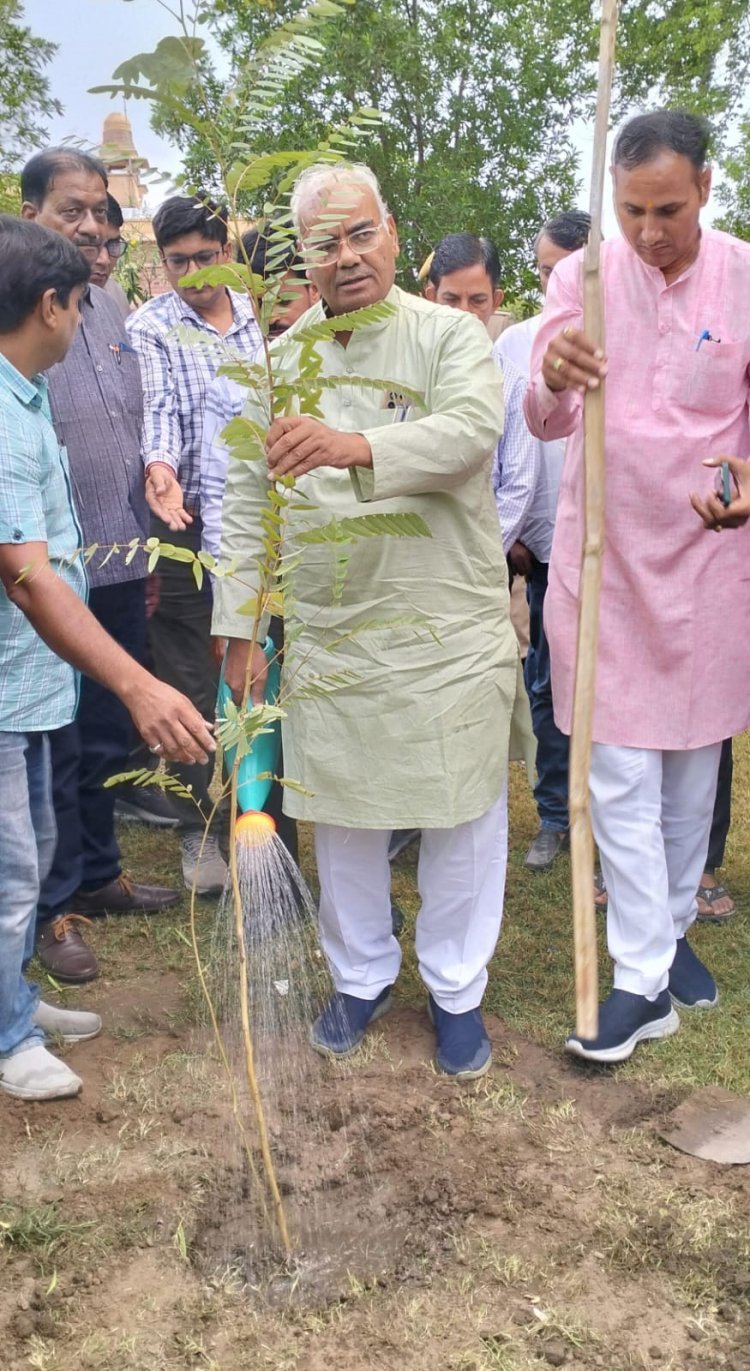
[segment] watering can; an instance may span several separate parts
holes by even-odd
[[[280,720],[274,720],[255,736],[250,749],[240,761],[238,770],[237,801],[241,812],[259,811],[263,809],[271,790],[280,750]],[[263,647],[269,666],[264,700],[266,704],[274,704],[278,698],[280,686],[281,670],[277,647],[269,636]],[[226,717],[226,706],[232,699],[231,692],[225,681],[222,667],[218,689],[217,710],[220,718]],[[231,774],[235,762],[236,747],[227,747],[224,752],[224,764],[227,774]]]

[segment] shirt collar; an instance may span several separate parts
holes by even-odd
[[[706,250],[706,232],[701,228],[699,243],[699,248],[695,258],[684,270],[679,276],[669,283],[665,281],[662,270],[643,261],[643,260],[628,243],[627,245],[629,250],[647,276],[661,289],[668,290],[690,277],[697,268]]]
[[[30,379],[23,376],[8,360],[4,355],[0,353],[0,384],[11,392],[25,406],[32,409],[38,409],[42,407],[47,393],[47,380],[42,374],[36,374]]]
[[[392,321],[394,315],[390,314],[383,319],[356,330],[356,336],[364,338],[383,331]],[[394,311],[399,308],[401,292],[399,288],[394,284],[383,299],[382,303],[386,303],[392,306]],[[333,316],[325,302],[321,299],[321,307],[324,318],[331,319]],[[302,327],[305,321],[309,321],[307,315],[302,315]]]
[[[243,295],[237,292],[228,290],[233,313],[233,322],[225,337],[230,335],[239,328],[243,327],[250,321],[255,321],[255,315],[249,300]],[[176,315],[185,322],[190,323],[205,330],[218,331],[193,309],[177,292],[172,291]]]

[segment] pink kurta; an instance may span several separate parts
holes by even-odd
[[[708,456],[750,457],[750,245],[717,231],[705,230],[696,262],[669,287],[660,270],[644,264],[622,238],[604,243],[602,253],[608,372],[606,387],[606,507],[594,742],[655,749],[691,749],[733,736],[750,726],[750,530],[707,532],[688,501],[691,489],[703,493],[715,478],[701,463]],[[582,255],[579,251],[556,265],[532,355],[532,377],[525,403],[528,426],[545,441],[570,435],[561,483],[544,622],[550,646],[555,719],[563,733],[571,729],[583,521],[583,397],[575,392],[551,393],[539,373],[548,342],[566,326],[582,327]],[[696,347],[705,329],[711,336]]]

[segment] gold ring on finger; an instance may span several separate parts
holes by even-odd
[[[552,367],[555,371],[560,372],[565,365],[565,361],[562,357],[558,357],[552,362]]]
[[[573,330],[569,325],[562,330],[563,337],[568,338],[572,336]]]

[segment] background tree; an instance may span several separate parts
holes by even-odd
[[[361,151],[375,170],[399,222],[403,253],[402,284],[414,286],[414,271],[444,232],[461,229],[490,233],[501,249],[506,280],[520,298],[535,289],[529,261],[531,241],[538,225],[550,214],[580,201],[578,160],[573,135],[574,122],[591,114],[598,5],[592,0],[359,0],[343,19],[333,20],[331,38],[316,69],[302,73],[283,106],[255,128],[259,146],[298,147],[358,105],[377,107],[384,121]],[[746,93],[750,54],[750,9],[745,0],[624,0],[621,17],[615,113],[662,101],[688,106],[713,118],[719,140]],[[214,115],[221,118],[222,99],[272,25],[301,13],[302,0],[214,0],[210,7],[212,37],[225,52],[231,74],[224,84],[204,49],[200,60]],[[215,186],[216,168],[205,139],[161,108],[154,124],[182,149],[189,183]],[[260,208],[250,194],[245,205],[251,214]]]
[[[0,180],[5,184],[8,177],[30,153],[41,145],[46,137],[46,121],[54,114],[62,114],[62,106],[51,95],[45,69],[57,50],[55,44],[35,36],[24,22],[23,7],[19,0],[0,0],[0,151]],[[7,184],[13,186],[12,178]]]
[[[750,241],[750,119],[744,119],[740,125],[740,134],[738,143],[724,159],[723,168],[726,180],[717,188],[717,199],[724,209],[724,215],[718,222],[718,227]]]

